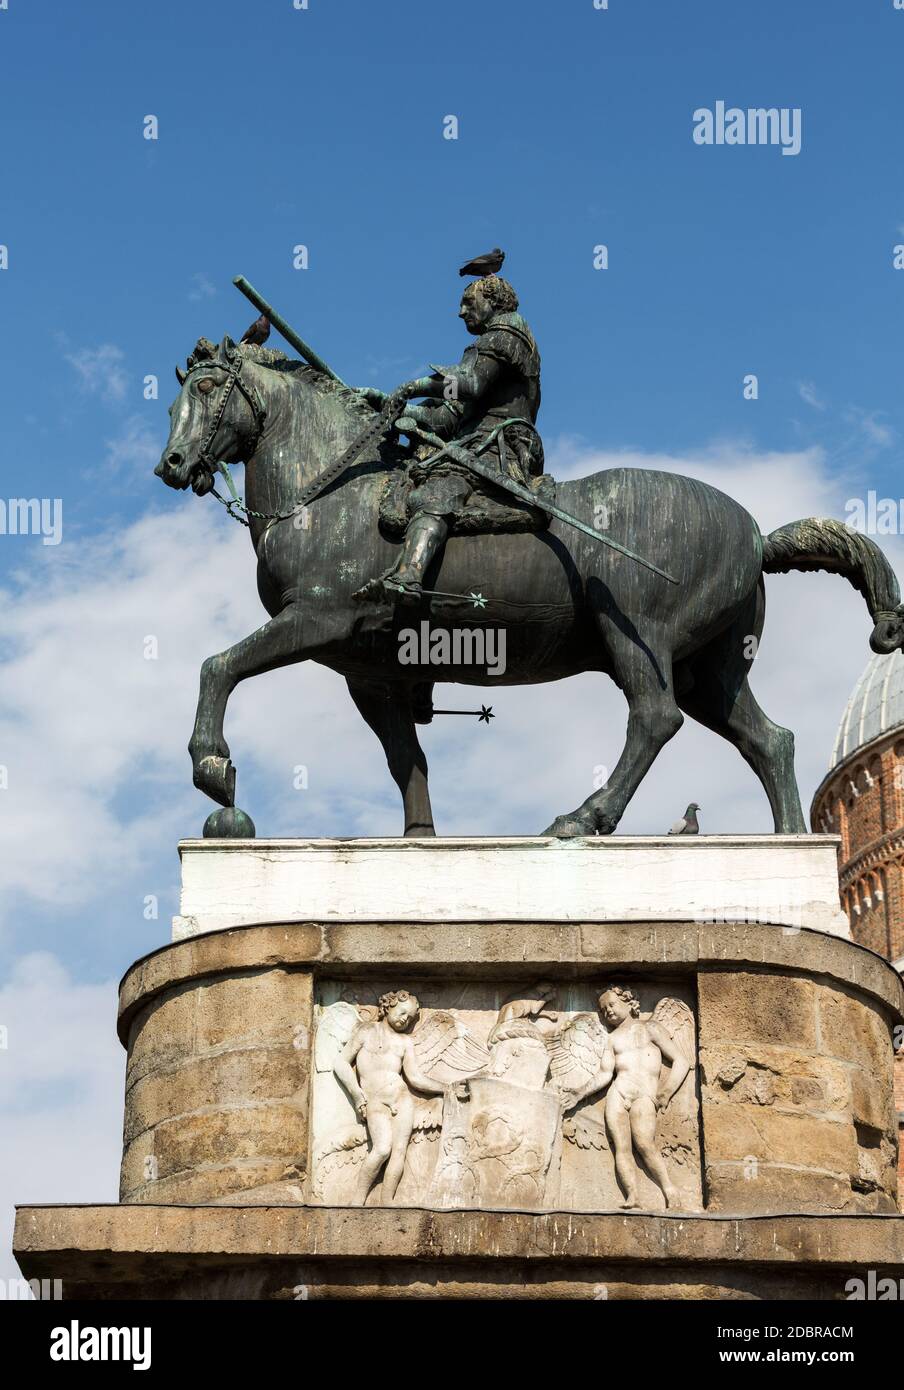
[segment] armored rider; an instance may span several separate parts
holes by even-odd
[[[419,379],[416,394],[429,398],[422,404],[407,407],[395,426],[413,442],[427,434],[435,437],[429,444],[417,443],[409,473],[413,486],[407,501],[408,522],[402,550],[395,564],[384,574],[370,581],[354,595],[360,601],[419,600],[429,564],[440,551],[456,518],[465,510],[474,494],[493,494],[492,484],[468,468],[464,460],[440,453],[435,438],[480,453],[483,460],[526,488],[543,473],[543,448],[534,424],[540,405],[540,357],[533,334],[518,309],[518,299],[512,286],[500,276],[488,275],[470,283],[463,292],[459,316],[476,341],[466,349],[458,365],[434,368],[433,376]],[[383,399],[382,393],[366,391],[371,399]]]

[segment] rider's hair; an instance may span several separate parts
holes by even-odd
[[[419,1008],[417,997],[406,990],[399,990],[385,993],[378,998],[378,1016],[382,1019],[395,1004],[403,1002],[410,1001],[414,1004],[415,1008]]]
[[[600,999],[607,993],[613,993],[630,1006],[631,1013],[633,1017],[638,1017],[640,1013],[640,1003],[638,997],[631,989],[626,986],[614,984],[609,984],[601,991]]]
[[[495,275],[489,275],[476,280],[467,288],[472,289],[480,289],[495,311],[501,313],[517,311],[519,303],[517,295],[510,283],[503,278]]]

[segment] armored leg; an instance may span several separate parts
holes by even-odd
[[[378,601],[388,599],[416,604],[421,598],[425,576],[432,561],[441,550],[449,534],[449,522],[466,503],[473,489],[469,481],[460,475],[449,474],[427,480],[413,491],[409,499],[410,520],[406,531],[401,554],[395,564],[382,575],[369,581],[352,596],[359,601]]]

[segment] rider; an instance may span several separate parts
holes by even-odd
[[[414,441],[421,430],[476,451],[484,443],[480,458],[525,487],[544,470],[541,438],[533,427],[540,405],[540,356],[531,330],[518,311],[518,298],[508,281],[490,274],[469,284],[462,295],[459,316],[475,339],[455,366],[434,368],[434,376],[420,379],[418,394],[433,398],[418,406],[408,406],[395,427]],[[492,485],[461,462],[445,455],[431,466],[430,457],[438,452],[436,444],[417,446],[410,474],[414,486],[407,503],[408,522],[401,554],[389,571],[365,584],[354,596],[361,600],[380,600],[387,597],[418,600],[428,566],[446,540],[451,525],[475,493],[492,493]],[[382,397],[382,393],[367,391],[369,398]]]

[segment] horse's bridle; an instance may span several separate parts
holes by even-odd
[[[188,375],[199,370],[213,371],[220,370],[226,372],[228,379],[224,385],[222,394],[215,410],[213,420],[198,455],[198,464],[212,474],[223,469],[221,462],[211,451],[232,392],[237,387],[253,412],[255,435],[260,436],[266,416],[265,408],[256,387],[252,383],[246,384],[241,377],[244,358],[238,354],[231,362],[225,362],[221,360],[196,362],[189,370]]]
[[[354,463],[367,446],[379,441],[403,409],[410,393],[404,386],[387,398],[382,408],[337,460],[326,468],[304,489],[288,512],[262,513],[247,507],[239,496],[227,464],[211,453],[228,402],[234,388],[238,387],[253,413],[255,433],[259,438],[266,418],[266,410],[255,384],[242,381],[241,374],[244,358],[238,353],[234,359],[195,362],[187,371],[186,380],[195,370],[225,371],[228,377],[208,432],[198,454],[192,477],[202,468],[211,474],[217,471],[221,474],[231,495],[231,500],[221,497],[214,486],[210,490],[215,499],[223,504],[231,516],[245,526],[250,525],[235,509],[244,512],[246,516],[269,522],[289,519],[294,516],[332,481]]]

